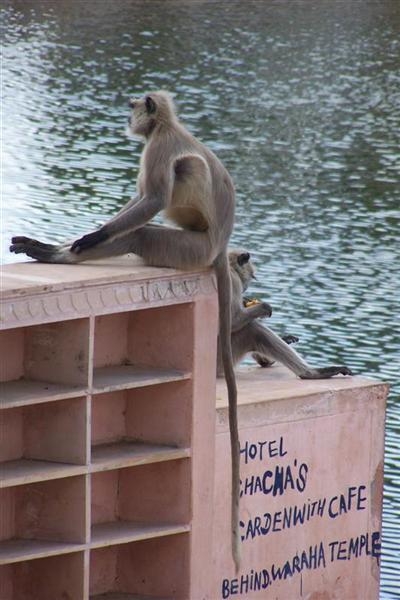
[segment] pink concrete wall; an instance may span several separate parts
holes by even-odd
[[[221,405],[217,413],[217,435],[214,503],[215,511],[213,538],[213,598],[240,598],[284,600],[303,598],[310,600],[350,599],[375,600],[379,597],[379,560],[381,540],[381,513],[383,466],[383,446],[386,387],[367,380],[339,378],[317,384],[318,394],[314,383],[295,380],[286,375],[284,380],[287,388],[281,399],[274,399],[282,379],[276,375],[283,370],[273,368],[266,371],[255,369],[247,373],[242,388],[247,390],[247,402],[239,411],[242,455],[241,468],[241,505],[242,565],[239,573],[235,574],[229,548],[229,473],[226,467],[229,443],[225,408]],[[250,402],[252,384],[256,395],[264,395],[265,401]],[[287,386],[291,380],[292,392]]]

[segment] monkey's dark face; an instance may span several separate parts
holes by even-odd
[[[131,113],[128,119],[128,125],[130,133],[134,135],[144,136],[147,137],[152,117],[156,111],[156,106],[150,95],[143,98],[131,98],[129,101],[129,106],[131,109]]]
[[[233,250],[229,252],[229,256],[230,268],[234,270],[239,276],[242,282],[243,287],[244,291],[248,286],[251,280],[256,278],[255,273],[255,267],[251,260],[251,257],[249,253],[243,250]]]
[[[132,111],[128,121],[129,132],[135,135],[147,137],[150,135],[157,123],[167,123],[174,118],[174,110],[172,101],[166,92],[154,92],[141,98],[130,98],[129,105]]]

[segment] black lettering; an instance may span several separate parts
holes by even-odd
[[[278,492],[280,496],[284,493],[283,478],[283,467],[277,466],[275,470],[275,479],[273,489],[273,494],[274,498]]]
[[[304,462],[300,466],[299,471],[299,475],[297,479],[296,480],[296,485],[297,489],[299,492],[303,492],[306,486],[308,467]]]
[[[318,507],[317,512],[318,516],[322,517],[323,516],[326,503],[326,498],[323,499],[318,501]]]
[[[357,558],[359,554],[359,537],[355,537],[357,538],[350,538],[348,553],[347,557],[349,561],[351,559],[352,555],[356,557]]]
[[[320,566],[322,562],[322,566],[325,568],[326,565],[325,560],[325,555],[323,542],[321,542],[320,545],[319,549],[318,564],[318,569]]]
[[[263,459],[263,449],[267,442],[265,441],[263,442],[259,442],[260,457],[260,461],[264,460]]]
[[[281,531],[281,527],[279,526],[281,522],[281,511],[277,511],[279,512],[274,513],[273,526],[273,530],[274,532]]]
[[[346,552],[346,541],[341,541],[339,544],[339,546],[337,554],[337,560],[345,560],[347,559]]]
[[[261,528],[261,533],[262,535],[266,535],[268,532],[270,527],[271,521],[271,517],[270,513],[264,513],[263,517],[265,518],[264,527]]]
[[[286,508],[285,506],[284,510],[283,519],[283,529],[288,528],[290,528],[291,524],[292,514],[292,507]]]
[[[230,594],[229,587],[229,581],[228,579],[224,579],[222,583],[222,598],[224,599],[228,598]]]
[[[270,458],[272,458],[276,456],[278,456],[278,449],[279,448],[275,447],[277,442],[275,441],[277,440],[272,440],[274,441],[269,442],[269,454]]]
[[[294,481],[292,476],[291,467],[289,466],[287,466],[286,470],[286,474],[284,486],[284,490],[285,490],[289,487],[289,483],[291,488],[291,489],[295,489]]]
[[[293,557],[292,568],[293,572],[298,571],[296,572],[301,573],[300,563],[300,559],[298,555],[297,555]]]
[[[263,578],[262,589],[266,589],[269,586],[270,582],[270,577],[268,571],[264,569],[262,572]]]
[[[248,462],[248,442],[247,440],[244,447],[240,449],[240,453],[245,455],[245,464],[249,463]]]
[[[270,494],[273,489],[273,485],[269,486],[269,488],[266,484],[266,481],[267,479],[272,477],[274,475],[273,474],[270,470],[266,470],[263,477],[263,493],[266,494]]]
[[[295,526],[299,523],[304,524],[305,513],[305,509],[306,505],[304,504],[301,510],[296,506],[294,507],[293,518],[293,525]]]
[[[279,456],[282,457],[286,455],[288,453],[286,452],[288,451],[284,450],[283,443],[283,438],[281,435],[279,443]]]
[[[248,593],[249,583],[249,577],[247,574],[246,576],[242,575],[240,579],[240,592],[241,594],[246,593]]]
[[[261,528],[261,518],[258,516],[256,516],[254,520],[254,527],[252,535],[252,539],[253,538],[257,535],[261,535],[260,526]]]
[[[251,444],[249,447],[248,452],[250,459],[252,460],[256,457],[257,453],[257,447],[255,444]]]
[[[374,532],[373,532],[371,537],[372,537],[371,543],[372,547],[372,552],[371,550],[372,557],[377,558],[378,562],[379,561],[381,554],[380,531],[376,531]]]
[[[367,497],[366,496],[362,496],[362,491],[364,491],[366,490],[366,486],[362,485],[363,486],[359,486],[358,491],[356,509],[359,510],[365,510],[366,506],[363,506],[363,504],[367,501]]]
[[[239,583],[237,578],[233,580],[231,580],[231,584],[230,593],[231,595],[235,595],[238,593],[239,589]]]
[[[339,506],[339,514],[346,513],[347,513],[346,502],[345,498],[343,494],[340,495]]]
[[[333,519],[337,517],[339,513],[338,512],[334,513],[332,509],[332,505],[338,498],[339,497],[335,496],[331,498],[331,499],[328,506],[328,511],[329,517]]]
[[[309,551],[309,557],[310,569],[316,569],[317,567],[317,546],[315,545],[314,547],[310,546]]]
[[[338,541],[334,541],[334,542],[329,543],[329,547],[331,551],[330,555],[330,559],[332,563],[335,559],[334,555],[335,551],[335,546],[338,545],[339,542]]]
[[[255,495],[258,491],[259,492],[263,491],[263,480],[258,476],[256,476],[255,481],[254,493]]]

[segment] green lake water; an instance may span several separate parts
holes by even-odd
[[[382,598],[400,598],[400,338],[399,315],[400,281],[400,4],[399,0],[231,1],[227,2],[98,0],[6,1],[2,3],[3,65],[2,253],[5,263],[15,259],[7,250],[10,235],[27,234],[50,242],[76,237],[102,223],[134,193],[141,145],[125,137],[128,96],[163,87],[175,93],[180,113],[188,128],[218,154],[233,176],[237,190],[237,215],[232,244],[250,250],[258,266],[258,279],[250,292],[269,301],[275,309],[270,324],[278,332],[299,335],[298,351],[315,364],[345,363],[359,373],[392,383],[387,414],[382,577]]]

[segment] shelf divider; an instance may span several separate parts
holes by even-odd
[[[57,479],[79,475],[86,473],[89,468],[85,465],[79,465],[31,459],[17,459],[0,463],[0,488],[22,485],[42,481]]]
[[[145,443],[126,440],[118,442],[98,445],[92,447],[91,472],[96,472],[117,469],[125,467],[142,465],[173,460],[187,458],[191,455],[190,448],[182,448],[164,445],[147,444]]]
[[[91,548],[97,548],[119,544],[185,533],[190,532],[190,525],[185,524],[163,523],[147,523],[121,520],[119,521],[109,522],[96,524],[92,526],[91,540],[90,544]]]
[[[23,406],[78,397],[84,395],[86,390],[82,385],[59,384],[29,379],[19,379],[0,383],[0,395],[1,399],[0,406],[1,409],[8,409]]]
[[[190,372],[171,369],[166,369],[147,367],[143,367],[127,365],[112,366],[95,368],[93,375],[93,393],[103,393],[107,392],[161,384],[189,379],[192,376]]]
[[[3,541],[0,542],[0,565],[19,562],[51,556],[71,553],[77,551],[83,550],[85,546],[84,544],[65,542],[25,539],[16,538]]]

